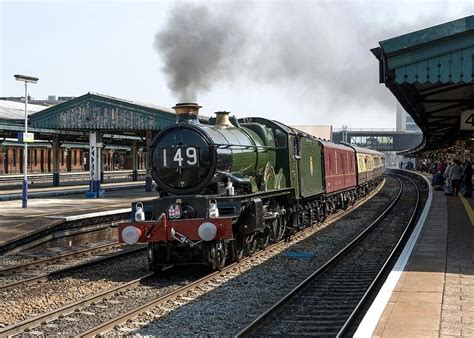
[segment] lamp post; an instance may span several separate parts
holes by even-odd
[[[24,143],[24,153],[23,164],[24,162],[23,168],[24,176],[22,190],[22,208],[27,208],[28,193],[27,168],[28,162],[27,143],[31,137],[28,134],[28,83],[36,83],[39,79],[35,77],[23,75],[14,74],[15,80],[24,82],[25,86],[25,128],[22,139]]]

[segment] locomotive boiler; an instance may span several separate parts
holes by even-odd
[[[164,192],[179,195],[199,193],[220,193],[224,187],[234,187],[234,191],[241,192],[249,192],[256,189],[259,185],[263,184],[262,175],[266,168],[275,168],[275,143],[272,132],[262,125],[249,123],[241,125],[235,118],[230,118],[228,112],[217,112],[215,117],[208,125],[200,124],[198,117],[198,112],[201,107],[196,104],[184,104],[176,105],[177,124],[166,129],[157,136],[152,145],[153,168],[152,173],[153,178]]]
[[[129,222],[119,224],[119,240],[129,244],[140,242],[148,243],[148,260],[150,269],[158,273],[165,265],[192,264],[205,264],[214,269],[222,269],[228,261],[235,261],[252,254],[258,248],[264,249],[269,243],[278,241],[284,236],[319,221],[338,208],[344,208],[372,189],[384,178],[384,154],[366,150],[363,155],[364,163],[358,163],[358,155],[362,150],[346,145],[326,142],[276,121],[256,117],[238,119],[226,112],[218,112],[205,123],[201,123],[199,117],[200,106],[194,103],[181,103],[174,107],[178,123],[161,131],[155,138],[150,148],[153,178],[157,184],[159,197],[142,205],[132,204],[133,215],[136,211],[137,216]],[[363,182],[360,178],[361,168],[372,175]]]

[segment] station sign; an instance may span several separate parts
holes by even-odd
[[[468,110],[466,110],[461,113],[460,122],[460,130],[474,130],[474,110],[470,109]]]
[[[34,133],[29,133],[19,132],[18,135],[18,141],[21,143],[33,143],[34,141]]]

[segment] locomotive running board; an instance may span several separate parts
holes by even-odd
[[[280,196],[283,196],[291,194],[294,190],[293,188],[287,188],[283,189],[266,191],[261,191],[257,192],[247,195],[240,195],[232,196],[238,198],[242,198],[241,202],[248,202],[253,198],[257,197],[262,198],[268,198]]]

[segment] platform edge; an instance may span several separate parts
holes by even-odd
[[[427,183],[429,188],[429,192],[427,200],[419,219],[399,258],[390,272],[386,280],[380,290],[358,327],[353,337],[372,337],[375,330],[386,307],[406,265],[426,221],[432,203],[433,195],[433,188],[427,177],[418,173],[409,171],[424,178]]]

